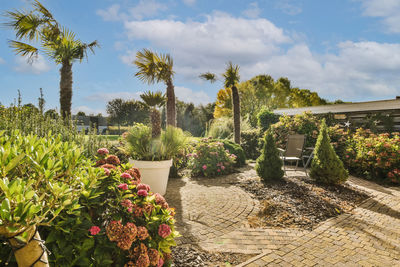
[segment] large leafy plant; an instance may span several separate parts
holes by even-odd
[[[76,144],[68,142],[62,142],[60,136],[49,136],[42,138],[33,135],[23,136],[17,130],[8,135],[3,130],[0,134],[0,236],[9,240],[9,244],[14,248],[17,263],[22,266],[29,266],[39,259],[47,263],[46,251],[39,245],[32,245],[32,243],[40,243],[40,236],[37,230],[39,226],[51,226],[62,211],[72,213],[80,208],[79,201],[80,194],[86,194],[93,182],[100,178],[103,172],[91,167],[91,162],[84,157],[81,150]]]
[[[129,131],[125,138],[125,150],[133,159],[140,160],[155,161],[172,159],[172,158],[183,150],[187,141],[187,137],[181,129],[170,126],[167,126],[166,130],[162,131],[160,137],[154,138],[152,136],[152,131],[150,127],[142,124],[135,124]]]
[[[81,195],[80,202],[82,206],[78,215],[74,216],[63,214],[64,218],[59,218],[54,228],[48,233],[46,241],[55,255],[50,259],[57,266],[171,266],[170,247],[176,245],[174,239],[179,235],[174,229],[174,209],[168,207],[168,203],[161,195],[152,193],[148,185],[142,184],[139,170],[128,165],[120,164],[118,158],[113,155],[108,155],[108,150],[104,148],[99,150],[98,169],[104,171],[108,178],[98,180],[90,194]],[[101,192],[101,197],[96,197],[96,192]],[[100,165],[105,160],[105,164]]]
[[[196,176],[213,177],[228,174],[233,171],[237,156],[228,152],[230,151],[226,149],[225,150],[223,142],[215,142],[209,138],[205,138],[195,144],[192,152],[187,155],[189,159],[188,165],[191,170],[192,176]]]

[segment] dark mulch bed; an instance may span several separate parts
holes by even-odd
[[[313,229],[316,225],[325,220],[351,210],[369,197],[366,193],[354,188],[347,184],[339,185],[322,185],[315,182],[307,177],[285,177],[282,181],[264,184],[257,176],[239,181],[239,186],[248,192],[252,193],[261,203],[262,207],[257,216],[249,218],[249,224],[253,227],[261,227],[265,226],[272,227],[298,227],[309,230]]]
[[[236,254],[230,253],[213,253],[205,251],[193,245],[185,245],[181,246],[172,248],[172,254],[174,263],[173,266],[180,267],[225,267],[237,265],[244,262],[250,258],[255,255]]]

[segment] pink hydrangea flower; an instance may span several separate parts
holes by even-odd
[[[101,230],[98,226],[92,226],[89,230],[90,234],[93,235],[97,235]]]
[[[222,165],[221,168],[223,170],[225,170],[225,166]]]
[[[170,226],[169,226],[166,224],[161,224],[159,227],[158,232],[159,236],[162,236],[160,237],[165,238],[171,234],[171,230]]]
[[[108,168],[103,168],[104,172],[107,176],[109,176],[111,172],[110,171]]]
[[[97,150],[97,153],[101,155],[104,155],[109,154],[109,150],[106,148],[101,148]]]
[[[202,168],[204,170],[208,169],[207,168],[207,165],[203,165]]]
[[[125,172],[121,174],[121,178],[128,179],[132,179],[132,176],[128,173]]]
[[[216,170],[219,172],[221,172],[221,169]]]
[[[146,190],[147,192],[150,191],[150,186],[146,184],[141,184],[137,185],[137,190]]]
[[[149,193],[145,190],[142,189],[137,191],[139,192],[138,193],[137,192],[138,196],[146,197],[148,194]]]
[[[119,184],[118,187],[120,189],[124,190],[128,190],[128,185],[125,183],[121,183],[123,184]]]
[[[121,205],[128,208],[133,206],[132,202],[130,201],[132,200],[126,199],[125,199],[121,201]]]
[[[164,262],[162,258],[160,256],[159,261],[157,265],[157,267],[162,267],[164,264]]]

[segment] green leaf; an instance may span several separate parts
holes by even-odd
[[[18,156],[10,161],[7,165],[5,169],[6,174],[7,173],[9,172],[16,167],[25,156],[24,152],[23,154],[18,155]]]

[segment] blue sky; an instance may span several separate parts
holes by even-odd
[[[60,23],[76,33],[79,38],[87,43],[97,39],[101,46],[94,55],[89,55],[88,61],[73,64],[73,113],[80,110],[90,113],[104,112],[107,101],[117,97],[137,99],[140,92],[166,88],[163,84],[149,86],[141,83],[134,75],[136,70],[132,64],[136,51],[146,48],[171,54],[174,58],[176,95],[180,99],[198,104],[214,101],[222,83],[209,84],[200,80],[197,75],[206,71],[222,73],[226,62],[230,60],[240,65],[241,77],[245,80],[259,74],[269,74],[276,79],[282,76],[287,77],[292,81],[292,86],[309,89],[330,100],[362,101],[394,98],[400,91],[400,0],[340,0],[332,1],[310,0],[262,0],[254,1],[232,0],[84,0],[42,0],[43,4],[49,9]],[[14,33],[3,26],[0,30],[0,102],[7,105],[13,102],[17,95],[17,89],[21,90],[24,103],[37,103],[39,88],[43,89],[47,101],[46,108],[59,108],[59,67],[42,55],[30,66],[25,59],[15,55],[8,46],[7,40],[13,39]],[[14,9],[30,9],[28,0],[0,0],[0,13]]]

